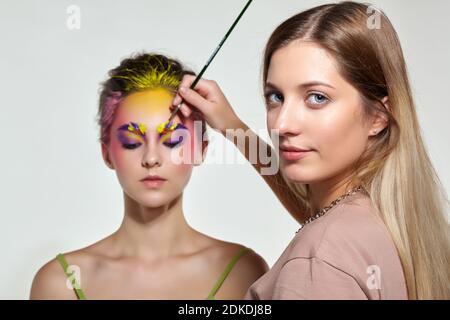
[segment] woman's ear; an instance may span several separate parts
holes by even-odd
[[[101,149],[103,158],[105,163],[109,168],[114,170],[115,169],[110,158],[109,153],[108,147],[105,143],[101,142]]]
[[[373,116],[370,128],[369,129],[369,136],[375,136],[377,135],[388,126],[389,121],[385,113],[380,111],[377,111]],[[381,101],[383,107],[390,111],[390,106],[388,97],[386,95]]]

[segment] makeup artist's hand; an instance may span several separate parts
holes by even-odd
[[[189,75],[185,75],[182,80],[177,93],[173,101],[173,109],[182,101],[184,102],[181,108],[183,115],[187,117],[191,115],[193,109],[196,109],[202,113],[207,123],[214,129],[218,130],[224,135],[226,129],[231,129],[246,128],[246,126],[236,114],[227,100],[225,96],[216,82],[211,80],[201,79],[199,81],[196,85],[194,90],[190,89],[191,84],[195,80],[195,76]]]

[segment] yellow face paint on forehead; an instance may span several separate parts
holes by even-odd
[[[167,90],[162,88],[155,88],[157,89],[152,89],[141,92],[132,93],[124,99],[122,103],[122,107],[126,108],[130,108],[136,111],[142,112],[143,114],[151,116],[157,114],[165,113],[170,114],[170,110],[169,109],[172,103],[173,96],[174,95]]]

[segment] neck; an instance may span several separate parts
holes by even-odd
[[[358,185],[357,183],[351,183],[350,179],[350,175],[339,175],[329,179],[315,183],[309,184],[310,194],[310,204],[312,212],[313,213],[329,205],[332,201],[336,199]]]
[[[185,219],[182,208],[182,194],[170,203],[160,207],[147,207],[140,204],[125,194],[124,195],[125,209],[124,218],[120,227],[113,235],[113,237],[117,250],[116,254],[119,256],[142,258],[148,260],[160,259],[179,254],[189,250],[189,244],[192,239],[195,231],[190,227]]]

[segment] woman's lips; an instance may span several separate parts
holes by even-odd
[[[290,161],[295,161],[301,159],[309,154],[309,153],[314,150],[310,150],[302,149],[290,146],[280,146],[280,154],[283,159]]]
[[[157,176],[148,176],[140,180],[146,187],[153,188],[157,188],[162,186],[167,180],[161,177]]]

